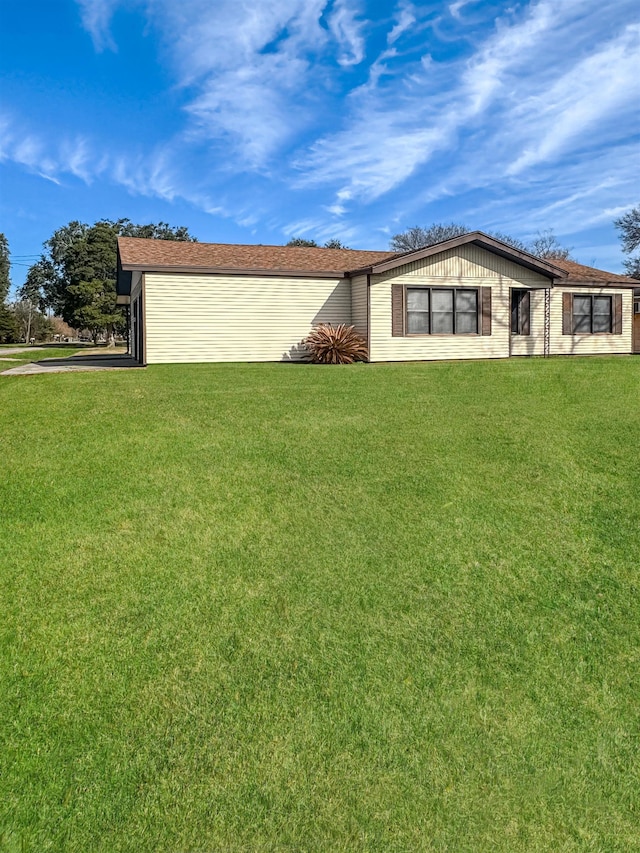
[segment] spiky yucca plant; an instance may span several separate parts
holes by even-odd
[[[367,348],[365,340],[357,333],[353,326],[342,324],[335,326],[328,324],[319,324],[302,343],[308,353],[308,359],[314,363],[331,364],[351,364],[357,361],[365,361],[367,357]]]

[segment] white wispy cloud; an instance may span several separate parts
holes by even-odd
[[[339,64],[346,66],[358,64],[363,60],[364,52],[363,21],[357,17],[361,11],[349,0],[336,0],[329,18],[329,26],[341,49],[338,59]]]
[[[514,124],[522,131],[526,130],[523,150],[507,170],[507,174],[518,174],[527,168],[556,157],[573,144],[586,141],[592,145],[594,127],[611,119],[617,123],[621,122],[625,111],[632,117],[637,115],[637,108],[640,101],[640,25],[629,25],[619,37],[605,43],[600,50],[573,65],[543,93],[535,92],[513,107]]]
[[[387,45],[393,45],[399,39],[401,35],[407,31],[417,21],[415,6],[410,2],[402,2],[399,7],[399,12],[397,21],[387,35]]]
[[[486,159],[504,172],[520,173],[544,159],[557,157],[579,134],[581,125],[598,125],[604,117],[637,103],[637,69],[637,27],[632,25],[604,40],[595,54],[591,43],[581,56],[580,48],[586,29],[593,35],[593,20],[589,29],[584,18],[604,16],[596,0],[572,0],[563,4],[543,0],[531,4],[523,14],[499,20],[494,31],[469,58],[444,66],[435,62],[419,63],[403,78],[361,89],[347,113],[345,129],[319,138],[296,162],[302,174],[300,185],[338,186],[341,192],[348,188],[354,198],[370,201],[402,185],[443,151],[459,149],[469,165],[468,175]],[[577,43],[577,53],[562,52],[570,28]],[[473,136],[474,151],[465,151],[464,135]],[[543,55],[559,57],[554,63],[540,61]]]
[[[487,225],[508,230],[500,216],[516,218],[520,232],[550,226],[569,230],[575,222],[600,221],[628,201],[632,157],[627,148],[639,91],[637,0],[618,0],[613,8],[595,0],[526,0],[509,8],[497,1],[456,0],[449,5],[397,0],[382,11],[370,0],[101,0],[76,0],[83,25],[98,51],[118,48],[111,33],[115,11],[142,10],[175,106],[168,132],[145,144],[135,133],[114,143],[99,127],[83,122],[82,132],[9,123],[0,139],[0,156],[52,181],[114,182],[130,193],[174,203],[180,199],[214,215],[227,216],[229,211],[247,229],[260,221],[289,233],[335,236],[337,224],[356,239],[372,211],[379,209],[394,229],[409,215],[455,199]],[[287,208],[296,196],[305,213]],[[382,218],[369,226],[375,231],[387,228]]]
[[[227,157],[227,168],[233,161],[239,171],[265,168],[269,160],[303,129],[313,124],[314,117],[309,95],[314,80],[328,73],[332,60],[343,66],[357,64],[363,59],[365,44],[358,0],[337,0],[331,5],[329,0],[251,0],[183,0],[179,4],[171,0],[144,0],[149,26],[160,34],[165,56],[173,70],[178,84],[189,93],[184,112],[192,119],[192,125],[185,128],[185,137],[211,140],[232,157]],[[77,0],[80,4],[84,23],[98,49],[113,45],[109,30],[110,19],[120,0]],[[324,12],[328,13],[326,27],[320,23]]]
[[[100,52],[106,49],[115,50],[116,46],[110,31],[110,23],[116,8],[122,4],[123,0],[76,0],[80,6],[81,18],[83,26],[91,36],[96,51]]]

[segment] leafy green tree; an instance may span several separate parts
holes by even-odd
[[[32,340],[41,341],[50,339],[53,331],[51,322],[44,313],[38,310],[37,306],[27,299],[22,299],[15,302],[12,306],[12,311],[18,331],[18,339],[28,343]]]
[[[312,247],[319,248],[320,246],[315,240],[298,237],[293,237],[285,245],[289,247]],[[349,248],[337,238],[331,238],[323,244],[322,248],[337,249],[345,249]]]
[[[10,288],[10,254],[8,241],[4,233],[0,233],[0,305],[6,302]]]
[[[104,278],[98,278],[90,281],[82,280],[67,287],[67,316],[73,319],[72,324],[63,314],[63,319],[78,329],[87,329],[91,334],[96,344],[99,336],[105,329],[108,334],[115,329],[119,330],[122,325],[122,314],[115,301],[115,291],[111,286],[111,280]]]
[[[294,237],[289,240],[286,244],[286,246],[291,247],[318,247],[318,243],[312,239],[307,239],[299,237]]]
[[[90,330],[95,342],[102,331],[111,339],[114,331],[124,329],[123,311],[116,304],[117,236],[196,241],[184,226],[174,228],[163,222],[138,226],[127,219],[113,220],[101,220],[91,225],[74,221],[56,230],[44,245],[45,251],[38,262],[30,268],[25,285],[21,288],[20,296],[41,308],[47,306],[73,328]]]
[[[42,311],[49,307],[54,308],[60,301],[58,290],[61,284],[58,280],[54,265],[48,260],[42,258],[29,268],[25,283],[19,290],[19,298],[28,299]]]
[[[164,222],[160,222],[156,224],[138,225],[133,224],[128,220],[124,219],[118,221],[119,229],[119,236],[123,236],[150,239],[158,239],[180,241],[197,242],[197,239],[189,234],[187,227],[183,226],[174,227]]]
[[[630,254],[640,247],[640,205],[633,208],[625,214],[614,221],[614,225],[619,231],[622,245],[622,249],[625,254]],[[628,275],[636,279],[640,279],[640,253],[629,258],[624,261],[624,266]]]
[[[19,331],[14,312],[3,302],[0,302],[0,344],[16,343],[19,339]]]

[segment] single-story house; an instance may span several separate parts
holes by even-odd
[[[369,361],[499,358],[514,356],[574,354],[620,354],[640,352],[640,301],[634,302],[635,280],[565,260],[543,260],[479,232],[475,232],[407,253],[279,246],[213,244],[126,238],[118,240],[118,302],[130,306],[133,357],[143,363],[299,360],[305,356],[300,342],[320,323],[352,324],[367,342]]]

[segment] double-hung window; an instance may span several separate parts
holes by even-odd
[[[406,292],[406,334],[414,335],[478,334],[478,290],[470,288],[457,288],[407,287]]]
[[[572,325],[573,334],[587,334],[612,333],[612,297],[597,295],[581,295],[573,294]]]

